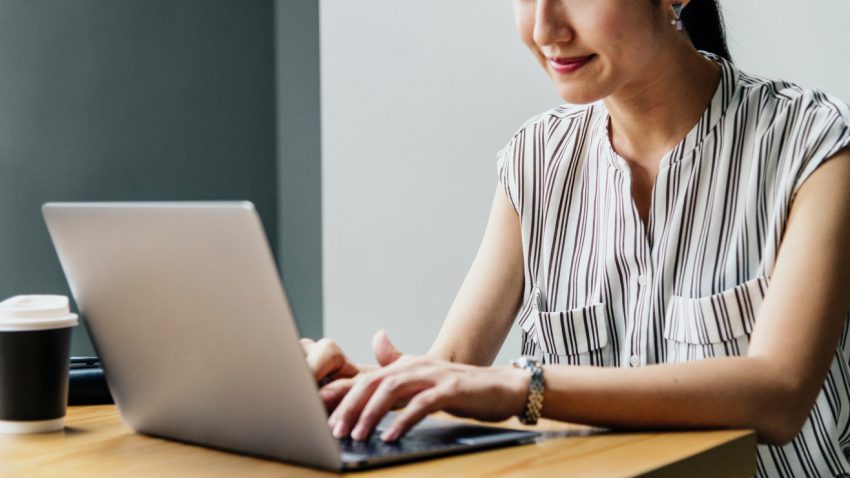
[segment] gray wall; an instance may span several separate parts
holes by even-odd
[[[850,46],[850,0],[822,0],[808,4],[795,0],[720,0],[727,20],[730,48],[736,63],[746,70],[766,77],[781,78],[812,88],[819,88],[850,103],[850,64],[847,51]]]
[[[255,201],[273,245],[278,245],[277,146],[275,83],[274,8],[272,1],[182,0],[3,0],[0,4],[0,298],[22,293],[69,293],[40,216],[39,206],[47,200],[135,200],[248,199]],[[73,346],[74,353],[87,353],[90,346],[78,329]]]
[[[302,335],[317,338],[322,335],[322,304],[321,195],[321,132],[320,109],[319,10],[318,0],[276,0],[276,9],[277,131],[279,166],[280,265],[291,305],[298,320]]]

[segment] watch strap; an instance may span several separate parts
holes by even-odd
[[[538,360],[530,357],[522,357],[511,362],[513,366],[527,370],[531,373],[528,389],[528,393],[525,406],[522,412],[517,416],[520,422],[527,425],[535,425],[538,421],[542,414],[544,390],[545,390],[542,366]]]

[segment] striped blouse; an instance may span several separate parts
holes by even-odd
[[[516,319],[523,332],[523,354],[540,355],[545,363],[629,367],[745,354],[760,305],[769,289],[770,279],[795,193],[818,166],[850,143],[850,107],[821,92],[743,73],[729,62],[708,53],[702,53],[721,65],[722,77],[714,97],[698,123],[674,149],[662,157],[645,226],[634,206],[629,165],[610,146],[607,112],[603,103],[559,106],[528,121],[498,154],[499,178],[520,218],[524,260],[525,300]],[[757,465],[758,476],[832,476],[850,472],[850,330],[846,325],[826,380],[803,429],[786,447],[759,445]]]

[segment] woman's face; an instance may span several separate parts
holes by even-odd
[[[671,0],[656,2],[646,0],[513,0],[517,28],[522,39],[553,81],[561,97],[569,103],[580,104],[590,103],[611,95],[630,85],[639,85],[650,78],[661,47],[675,37],[675,28],[671,26],[672,13]]]

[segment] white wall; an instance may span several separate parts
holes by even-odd
[[[496,185],[495,155],[525,119],[560,102],[545,76],[516,38],[510,1],[487,0],[322,0],[321,9],[323,161],[323,257],[325,334],[339,341],[350,355],[361,361],[371,360],[370,337],[381,327],[407,352],[426,353],[476,252]],[[518,339],[514,337],[509,356],[518,354]]]
[[[515,36],[510,0],[322,0],[320,8],[321,34],[323,166],[323,262],[325,335],[335,338],[356,361],[371,361],[370,339],[374,331],[384,327],[402,350],[424,354],[435,336],[478,246],[496,183],[494,155],[525,119],[560,102],[547,78]],[[850,73],[847,57],[850,5],[846,0],[823,0],[815,9],[790,0],[725,0],[733,54],[745,70],[786,78],[824,89],[850,101]],[[497,363],[518,354],[518,333],[515,328]]]
[[[812,88],[819,88],[850,103],[850,0],[823,0],[807,3],[796,0],[721,0],[726,18],[731,52],[737,64],[746,71],[769,77],[782,78]]]

